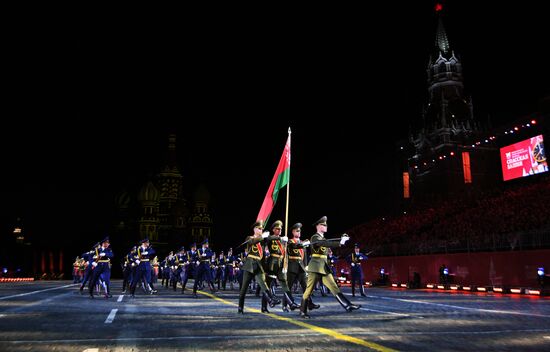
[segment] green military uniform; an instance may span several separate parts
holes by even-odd
[[[295,282],[297,279],[304,293],[307,287],[306,258],[306,247],[307,245],[298,238],[293,238],[289,240],[287,246],[288,258],[287,281],[288,286],[291,290]],[[292,237],[294,237],[294,232],[300,233],[302,225],[301,223],[296,223],[291,228]],[[314,304],[310,295],[308,302],[308,308],[311,310],[320,308],[320,305]]]
[[[327,260],[327,248],[329,247],[333,248],[340,247],[340,241],[328,241],[325,239],[323,234],[317,233],[311,237],[312,258],[308,264],[308,282],[306,290],[303,295],[303,299],[307,299],[311,294],[317,281],[322,279],[322,283],[335,295],[341,292],[336,283],[333,276]]]
[[[328,248],[332,248],[339,247],[350,238],[342,236],[342,238],[333,240],[328,240],[323,236],[326,231],[327,222],[327,217],[325,216],[312,224],[317,227],[317,232],[310,239],[312,251],[312,256],[308,266],[308,278],[307,287],[303,295],[300,310],[301,317],[309,318],[307,312],[309,299],[316,283],[320,280],[329,289],[346,311],[349,311],[360,308],[361,306],[352,304],[342,293],[336,283],[333,276],[327,260]],[[325,231],[322,231],[323,227]]]
[[[273,223],[271,228],[274,234],[266,238],[267,247],[270,253],[270,255],[267,260],[267,275],[266,279],[267,287],[271,288],[272,281],[276,278],[280,283],[283,294],[283,311],[289,311],[286,307],[288,302],[293,310],[299,306],[294,301],[294,299],[287,284],[287,274],[283,269],[285,257],[287,255],[286,244],[279,235],[282,230],[283,222],[278,220]],[[279,229],[277,234],[274,229]],[[264,306],[263,310],[268,308]]]
[[[248,254],[242,267],[243,273],[243,280],[239,296],[239,305],[238,312],[242,314],[244,313],[244,302],[248,286],[254,276],[256,281],[260,286],[263,292],[263,300],[269,303],[272,307],[281,302],[272,295],[265,282],[265,272],[261,262],[264,256],[262,244],[263,237],[259,235],[248,236],[245,242],[247,246],[247,252]],[[259,220],[252,227],[254,231],[263,229],[263,221]]]

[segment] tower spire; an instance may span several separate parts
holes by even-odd
[[[443,54],[448,54],[450,50],[450,47],[446,32],[442,21],[441,16],[439,16],[438,21],[438,26],[437,28],[435,44]]]

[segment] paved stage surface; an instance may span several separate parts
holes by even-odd
[[[346,313],[333,296],[321,297],[318,292],[314,298],[322,309],[311,311],[311,319],[300,319],[297,311],[284,314],[279,306],[272,308],[270,314],[260,314],[260,299],[252,295],[247,295],[245,316],[237,315],[238,291],[204,292],[196,298],[160,287],[158,295],[137,294],[135,299],[120,294],[121,280],[113,282],[113,298],[107,299],[100,297],[93,299],[78,293],[78,286],[66,281],[41,281],[25,283],[0,283],[0,351],[280,351],[487,351],[550,351],[550,299],[492,294],[470,294],[379,288],[367,289],[367,297],[349,297],[354,303],[363,304],[362,310]],[[343,288],[347,295],[350,288]]]

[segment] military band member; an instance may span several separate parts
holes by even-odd
[[[81,281],[80,272],[80,266],[81,258],[78,256],[77,256],[73,264],[73,272],[72,270],[73,283],[78,283]]]
[[[192,243],[190,247],[190,251],[186,252],[185,268],[183,280],[182,285],[182,294],[184,293],[186,285],[191,274],[196,281],[196,272],[197,264],[199,261],[198,253],[196,249],[196,243]]]
[[[122,293],[126,293],[126,288],[128,287],[129,288],[131,284],[132,280],[132,271],[133,273],[132,266],[136,264],[134,264],[134,256],[136,252],[137,246],[133,246],[135,247],[132,247],[130,252],[124,257],[123,268],[123,278]]]
[[[221,288],[224,281],[225,283],[226,268],[227,264],[227,260],[224,254],[224,251],[221,251],[215,263],[215,280],[217,283],[218,292]]]
[[[354,247],[354,252],[347,256],[347,261],[350,265],[351,269],[351,280],[352,296],[355,297],[355,289],[357,283],[360,288],[360,292],[361,296],[366,297],[364,289],[364,278],[361,263],[367,260],[367,255],[360,253],[360,247],[357,242]]]
[[[330,268],[332,272],[333,277],[336,279],[338,278],[336,266],[336,262],[338,261],[338,257],[334,255],[332,250],[333,249],[329,248],[327,250],[327,261]],[[340,283],[339,280],[335,280],[339,288],[340,287]]]
[[[237,258],[233,255],[233,251],[232,248],[229,248],[226,258],[226,262],[224,278],[223,277],[222,287],[225,292],[226,288],[226,284],[229,279],[230,286],[230,289],[233,290],[233,285],[235,281],[235,275],[237,263]]]
[[[84,277],[80,286],[80,294],[83,294],[83,290],[87,282],[91,281],[93,277],[93,267],[92,263],[95,261],[93,257],[96,255],[96,249],[100,248],[100,244],[99,242],[95,244],[94,245],[90,251],[83,254],[82,253],[82,258],[85,260],[86,264],[85,266]]]
[[[316,233],[310,238],[312,253],[311,260],[308,265],[308,281],[306,290],[303,295],[300,310],[300,315],[305,318],[309,318],[307,311],[308,307],[307,302],[312,292],[317,281],[322,280],[323,284],[331,291],[341,305],[348,311],[361,308],[351,303],[340,290],[336,284],[330,268],[327,262],[327,257],[328,247],[338,247],[345,244],[349,237],[344,235],[340,238],[334,239],[327,239],[323,236],[327,231],[327,217],[323,216],[313,224],[316,228]]]
[[[265,273],[261,262],[264,255],[264,250],[262,244],[262,240],[269,237],[269,232],[262,233],[263,229],[263,220],[259,220],[252,225],[253,235],[247,237],[245,243],[247,246],[248,255],[247,255],[242,268],[243,272],[243,280],[239,296],[239,302],[238,313],[244,314],[244,302],[248,287],[248,286],[254,277],[261,288],[263,293],[262,304],[262,312],[267,306],[267,302],[272,307],[282,302],[273,296],[272,292],[268,288],[265,281]]]
[[[111,271],[110,262],[114,255],[112,251],[109,247],[110,244],[109,237],[105,237],[100,243],[100,247],[96,247],[94,258],[95,258],[91,265],[94,267],[93,271],[93,275],[89,285],[89,294],[91,298],[94,298],[93,291],[94,287],[100,278],[100,274],[106,285],[106,290],[105,297],[108,298],[112,297],[110,290],[110,279]]]
[[[185,272],[189,263],[188,257],[184,247],[182,246],[176,254],[171,256],[168,260],[170,273],[170,281],[174,291],[178,290],[177,289],[177,284],[181,282],[182,288],[182,295],[184,292],[183,288],[184,286]]]

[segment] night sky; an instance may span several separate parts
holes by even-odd
[[[22,29],[8,44],[10,65],[8,103],[2,125],[3,198],[5,209],[0,217],[2,233],[8,233],[19,216],[33,242],[51,238],[87,248],[106,234],[114,195],[126,187],[140,184],[161,167],[169,133],[177,133],[178,160],[188,198],[199,183],[204,183],[211,193],[210,209],[215,220],[214,237],[224,247],[240,243],[249,232],[263,200],[286,141],[288,127],[292,127],[290,222],[304,222],[306,238],[315,230],[310,224],[325,214],[329,219],[329,234],[337,234],[392,209],[400,162],[391,157],[397,141],[406,138],[409,126],[417,124],[426,93],[425,70],[435,37],[436,21],[432,1],[412,1],[407,4],[340,10],[324,9],[323,14],[297,13],[272,19],[235,17],[230,20],[221,13],[186,14],[180,24],[170,21],[158,26],[142,19],[116,24],[102,23],[58,31]],[[549,33],[545,11],[527,3],[480,8],[464,1],[446,1],[444,22],[451,46],[462,59],[466,91],[473,96],[475,118],[485,122],[489,114],[494,127],[537,110],[540,99],[549,94],[550,68],[545,54]],[[284,217],[284,196],[280,197],[271,220]]]

